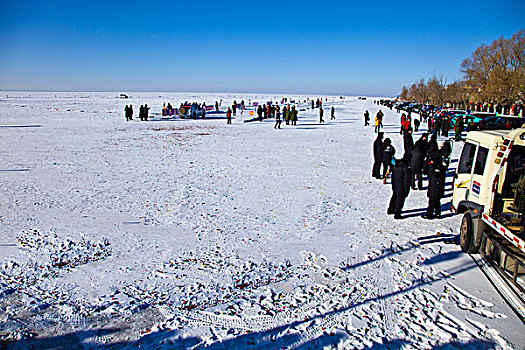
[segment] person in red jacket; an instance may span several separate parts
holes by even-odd
[[[231,120],[232,114],[232,112],[230,108],[228,108],[227,113],[227,124],[232,124]]]

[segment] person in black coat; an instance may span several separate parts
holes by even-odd
[[[383,157],[382,147],[383,145],[383,137],[384,133],[383,132],[379,132],[377,137],[373,144],[373,149],[374,161],[372,175],[374,178],[381,179],[381,172],[380,174],[381,165]]]
[[[395,148],[392,146],[390,138],[386,138],[383,144],[382,150],[383,152],[382,160],[383,166],[383,183],[386,184],[386,181],[388,176],[392,171],[392,161],[395,154]]]
[[[387,212],[389,215],[394,214],[394,219],[401,219],[401,213],[405,200],[409,194],[412,177],[412,172],[409,161],[409,155],[405,154],[402,159],[396,161],[392,174],[392,189],[393,193],[390,202]]]
[[[450,117],[446,116],[443,118],[442,131],[442,136],[448,138],[449,128],[450,130]]]
[[[419,132],[418,131],[420,124],[420,120],[418,119],[414,119],[414,128],[415,132]]]
[[[411,152],[414,147],[414,143],[412,133],[412,129],[410,128],[404,132],[403,137],[404,150],[404,154],[411,154]]]
[[[441,216],[441,205],[440,201],[444,194],[446,171],[442,164],[442,159],[439,151],[430,153],[426,166],[426,171],[429,183],[428,187],[427,196],[429,199],[426,215],[422,215],[424,219],[433,219]]]
[[[424,163],[427,152],[427,135],[425,132],[421,137],[415,144],[413,149],[411,153],[412,154],[411,163],[411,168],[413,173],[412,184],[412,189],[416,189],[415,183],[417,178],[418,185],[418,189],[422,191],[423,183],[423,173]]]
[[[433,134],[430,139],[428,143],[427,151],[427,155],[429,155],[434,152],[439,151],[439,149],[437,141],[437,136],[434,134]]]

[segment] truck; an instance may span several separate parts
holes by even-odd
[[[463,215],[459,230],[459,243],[463,252],[470,254],[499,292],[508,302],[525,323],[525,154],[525,127],[509,130],[472,131],[467,134],[458,164],[453,176],[453,191],[451,207],[454,212]]]

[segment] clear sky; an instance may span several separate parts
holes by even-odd
[[[393,95],[399,94],[401,87],[442,72],[449,82],[460,77],[460,63],[480,45],[490,43],[502,35],[507,38],[520,29],[525,28],[525,0],[411,1],[285,1],[200,1],[70,0],[66,1],[44,0],[0,0],[0,89],[11,90],[107,91],[163,91],[299,93]]]

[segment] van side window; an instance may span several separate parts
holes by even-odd
[[[486,163],[489,150],[486,148],[480,146],[478,152],[474,170],[474,174],[479,175],[483,175]]]
[[[477,146],[473,144],[466,142],[463,149],[458,168],[458,173],[466,173],[470,174],[472,171],[472,167],[474,162],[474,158],[476,151]]]

